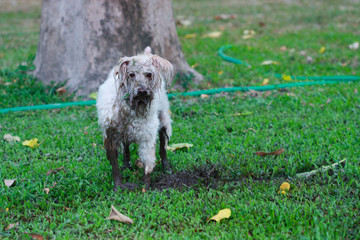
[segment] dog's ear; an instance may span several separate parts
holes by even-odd
[[[126,79],[127,67],[130,61],[128,57],[124,57],[120,59],[118,64],[114,69],[113,75],[115,80],[115,86],[117,90],[125,84],[126,84]]]
[[[126,74],[127,71],[127,67],[129,63],[129,59],[128,57],[124,57],[120,59],[118,65],[115,67],[114,72],[114,78],[116,79],[123,80],[120,78],[123,78]]]
[[[173,66],[170,62],[165,59],[160,57],[156,55],[152,55],[152,62],[154,66],[162,76],[162,79],[164,79],[166,84],[166,88],[170,88],[171,84],[172,84],[173,78],[174,73]]]

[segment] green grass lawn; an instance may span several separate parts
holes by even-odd
[[[76,107],[43,111],[19,112],[0,115],[0,136],[7,134],[19,136],[22,140],[14,144],[0,140],[0,239],[32,239],[30,233],[40,234],[47,239],[214,239],[360,239],[360,233],[360,149],[360,82],[356,82],[267,92],[219,94],[207,98],[179,97],[171,100],[173,135],[170,143],[190,143],[195,145],[188,150],[169,152],[174,174],[184,173],[195,176],[198,172],[216,173],[207,178],[201,178],[197,184],[179,189],[154,190],[143,193],[140,188],[136,192],[123,191],[112,193],[111,168],[102,145],[101,131],[98,126],[95,107]],[[173,1],[175,16],[182,15],[193,20],[192,26],[178,26],[178,32],[187,61],[206,77],[199,88],[204,89],[228,86],[261,85],[266,77],[270,84],[288,82],[274,77],[271,72],[289,75],[360,75],[359,62],[360,49],[351,51],[347,46],[360,39],[360,4],[355,1],[296,1],[289,3],[285,1],[268,1],[256,4],[245,1]],[[40,11],[37,7],[24,12],[0,12],[0,108],[79,100],[69,94],[58,95],[55,90],[61,85],[43,86],[26,72],[33,69],[32,62],[36,52]],[[345,166],[315,175],[307,179],[297,179],[294,175],[338,162],[347,158]],[[234,46],[225,53],[250,63],[251,68],[222,61],[217,55],[218,47],[229,44]],[[132,225],[106,220],[112,205],[135,221]],[[127,181],[143,185],[143,170],[136,168],[134,172],[127,171],[123,173]],[[207,220],[223,208],[231,208],[232,216],[218,223]],[[281,155],[260,157],[254,153],[259,151],[270,152],[282,148],[286,149]],[[214,16],[222,13],[236,13],[238,19],[226,20],[214,20]],[[34,149],[20,144],[25,140],[38,138],[41,145]],[[152,177],[153,185],[164,176],[160,167],[156,167]],[[244,29],[255,30],[255,37],[246,40],[242,39]],[[290,183],[290,190],[285,194],[278,193],[279,187],[285,181]],[[202,35],[213,31],[222,31],[220,38],[206,38]],[[264,60],[278,61],[279,65],[261,66]],[[16,179],[15,184],[9,188],[5,186],[4,179]],[[133,164],[137,158],[136,146],[131,146]],[[59,173],[47,175],[48,170],[64,167]],[[184,88],[194,88],[190,82],[184,82]],[[5,230],[10,224],[17,224],[15,228]],[[306,56],[311,56],[313,62],[307,63]],[[43,188],[50,188],[48,195]],[[319,52],[323,45],[326,51]]]

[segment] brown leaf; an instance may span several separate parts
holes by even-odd
[[[267,153],[265,152],[260,152],[260,151],[255,153],[255,154],[260,156],[275,155],[275,156],[279,155],[285,151],[285,150],[286,149],[283,148],[279,149],[275,151]]]
[[[265,27],[266,25],[266,23],[262,21],[258,22],[258,25],[261,27]]]
[[[54,188],[57,184],[57,182],[54,182],[53,186],[51,187],[46,188],[46,187],[42,190],[46,192],[46,194],[49,194],[50,190],[50,189]]]
[[[50,188],[45,188],[42,190],[46,192],[46,194],[49,194],[50,190]]]
[[[30,235],[32,239],[40,240],[44,240],[44,237],[41,235],[34,233],[24,233]]]
[[[11,187],[14,183],[16,180],[17,179],[7,179],[9,180],[5,179],[4,182],[7,187]]]
[[[112,205],[111,207],[111,211],[109,217],[105,218],[111,220],[115,220],[121,222],[129,224],[133,224],[133,220],[130,218],[122,214]]]
[[[65,173],[64,167],[60,167],[56,169],[52,169],[50,170],[45,174],[48,176],[52,174],[56,174],[60,171],[63,170]]]
[[[237,15],[235,14],[221,14],[214,17],[215,20],[223,20],[236,19],[237,17]]]
[[[61,95],[67,92],[65,88],[63,87],[59,87],[61,88],[56,89],[56,92],[60,95]]]
[[[19,225],[18,221],[17,223],[11,224],[8,225],[5,229],[5,231],[7,231]]]

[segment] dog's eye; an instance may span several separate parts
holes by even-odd
[[[131,72],[130,74],[129,72],[129,77],[132,78],[136,77],[135,76],[135,73]]]
[[[152,79],[152,73],[146,73],[144,74],[147,79]]]

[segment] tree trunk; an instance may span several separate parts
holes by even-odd
[[[172,13],[171,0],[78,0],[74,1],[62,0],[43,0],[42,7],[42,17],[40,29],[40,37],[35,62],[36,69],[34,73],[36,77],[46,84],[57,82],[67,81],[66,87],[71,91],[76,91],[78,95],[85,95],[97,90],[98,86],[105,80],[109,72],[122,56],[132,56],[144,50],[146,46],[152,47],[152,52],[170,61],[174,66],[175,72],[181,76],[193,75],[193,82],[198,83],[203,77],[188,65],[181,50]]]

